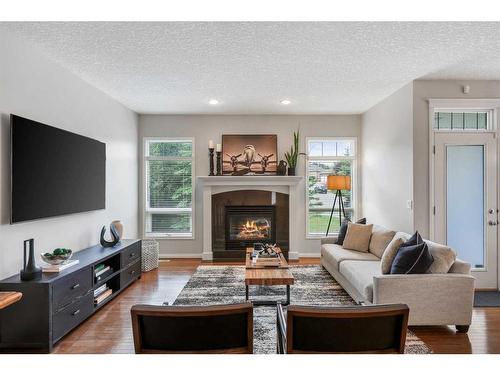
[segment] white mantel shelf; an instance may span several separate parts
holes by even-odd
[[[297,187],[303,180],[303,176],[285,176],[263,175],[245,175],[243,176],[201,176],[197,177],[197,182],[203,193],[203,260],[213,260],[212,241],[212,196],[221,192],[243,190],[263,190],[283,193],[289,195],[289,259],[298,259],[297,238],[298,229],[296,228],[297,222],[295,218],[296,210],[296,197],[298,193]]]
[[[301,176],[285,176],[263,175],[245,175],[243,176],[199,176],[198,179],[203,185],[210,186],[223,186],[228,185],[232,186],[237,185],[261,185],[284,186],[293,186],[298,184],[304,178]]]

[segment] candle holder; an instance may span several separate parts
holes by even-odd
[[[221,156],[222,152],[221,151],[217,151],[216,154],[217,163],[216,164],[216,174],[217,176],[221,176],[222,175],[221,166],[222,165],[221,160]]]
[[[209,159],[210,165],[209,172],[209,176],[214,176],[214,148],[209,148]]]

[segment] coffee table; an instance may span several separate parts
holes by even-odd
[[[254,248],[246,248],[246,265],[245,276],[246,296],[246,300],[250,302],[249,295],[249,285],[267,285],[269,286],[282,285],[286,286],[286,302],[272,301],[251,301],[255,306],[264,305],[275,305],[278,303],[285,305],[290,305],[290,285],[294,285],[294,278],[290,270],[285,258],[282,253],[280,248],[276,248],[279,258],[279,265],[271,267],[259,265],[253,265],[250,256]]]

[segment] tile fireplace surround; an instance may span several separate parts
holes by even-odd
[[[258,190],[276,192],[289,195],[289,259],[298,259],[297,238],[298,231],[294,213],[296,210],[297,185],[302,181],[303,177],[299,176],[253,176],[202,176],[198,177],[198,187],[203,191],[203,252],[202,256],[203,260],[213,260],[212,241],[212,196],[219,193],[231,191],[248,190]]]

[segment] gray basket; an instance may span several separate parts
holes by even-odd
[[[142,263],[141,268],[143,272],[146,272],[156,268],[158,268],[159,260],[159,243],[155,240],[142,240]]]

